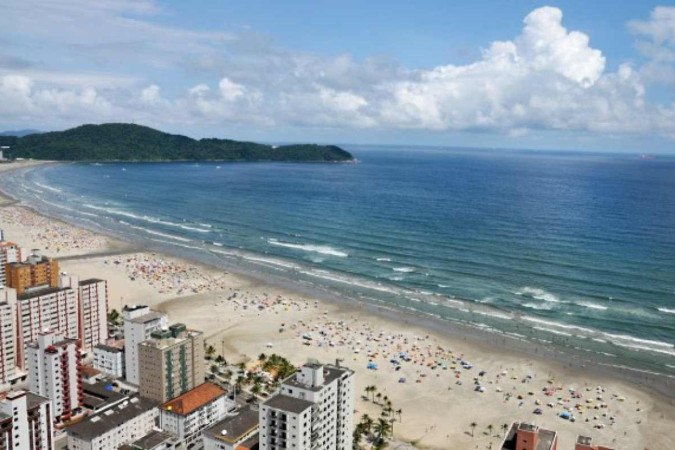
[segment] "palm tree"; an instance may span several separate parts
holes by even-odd
[[[501,428],[504,433],[504,437],[505,436],[507,431],[508,431],[509,427],[509,425],[505,423],[501,425]]]
[[[108,320],[110,323],[117,324],[118,321],[120,316],[119,312],[115,309],[112,309],[108,314]]]
[[[207,359],[211,359],[215,353],[216,351],[215,347],[212,345],[207,345],[205,350],[206,356]]]
[[[368,385],[370,386],[366,386],[364,390],[366,394],[370,393],[371,394],[374,396],[374,392],[376,391],[376,387],[373,385]],[[373,400],[374,402],[374,398],[373,396]]]
[[[251,393],[256,396],[261,392],[261,387],[259,383],[255,382],[251,389]]]
[[[374,430],[376,434],[379,441],[384,441],[390,435],[391,427],[390,423],[384,418],[380,418],[375,425]]]
[[[358,426],[354,429],[353,436],[353,450],[357,450],[360,449],[360,444],[363,438],[363,432],[361,428],[357,425]]]
[[[378,400],[379,401],[381,399],[382,395],[382,393],[378,392],[375,396]]]
[[[396,414],[398,414],[399,418],[399,422],[403,421],[402,420],[402,410],[400,407],[397,411],[396,409]]]
[[[258,357],[258,359],[259,361],[264,363],[267,357],[266,357],[265,353],[261,353]]]
[[[372,418],[367,414],[363,414],[361,418],[360,424],[363,428],[363,432],[368,435],[370,435],[374,422]]]
[[[494,428],[492,424],[487,425],[488,435],[491,435],[493,431]]]
[[[474,431],[477,425],[477,423],[475,422],[471,422],[470,425],[471,431],[472,429],[471,434],[471,436],[474,437]]]

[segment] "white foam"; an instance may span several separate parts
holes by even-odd
[[[526,286],[520,292],[520,294],[516,291],[516,295],[527,295],[535,299],[555,303],[560,303],[560,299],[558,297],[551,293],[539,288],[530,287]]]
[[[659,311],[668,314],[675,314],[675,309],[665,308],[666,307],[661,307],[656,309]]]
[[[590,309],[601,310],[606,310],[609,308],[608,307],[601,305],[589,302],[578,302],[577,305],[585,307]]]
[[[613,339],[615,343],[618,341],[625,341],[634,343],[647,345],[671,349],[675,347],[672,343],[638,338],[632,336],[626,335],[620,335],[608,333],[602,333],[605,335]]]
[[[120,223],[124,224],[132,228],[140,230],[152,235],[159,236],[166,238],[183,242],[191,242],[191,240],[189,239],[173,235],[142,227],[130,224],[121,220]]]
[[[623,343],[618,341],[613,343],[616,345],[634,350],[648,351],[653,352],[665,354],[675,356],[675,349],[655,348],[650,346],[635,344]]]
[[[324,245],[304,244],[297,244],[280,241],[273,239],[268,239],[267,242],[272,245],[295,249],[310,252],[318,253],[326,255],[341,257],[348,257],[348,253],[338,250],[329,246]]]
[[[539,303],[539,304],[529,302],[531,303],[526,303],[522,305],[524,307],[537,310],[550,310],[553,308],[552,305],[544,303]]]
[[[411,267],[396,267],[392,269],[393,271],[405,273],[410,273],[415,271],[415,269]]]
[[[377,261],[388,262],[392,261],[391,260],[390,258],[382,257],[378,258],[376,258]]]
[[[474,310],[474,313],[486,316],[500,319],[505,320],[512,320],[512,317],[508,315],[500,313],[495,312],[491,312],[478,310]]]
[[[35,183],[36,185],[48,190],[59,193],[63,191],[62,190],[54,187],[36,182]]]
[[[575,330],[580,331],[591,334],[596,334],[596,331],[591,329],[578,326],[574,325],[568,325],[546,320],[541,319],[528,316],[524,316],[523,319],[528,321],[545,325],[552,327],[565,329],[568,330]]]
[[[573,337],[573,334],[549,328],[537,326],[532,327],[537,330],[538,330],[554,334],[569,337]]]
[[[211,230],[206,230],[201,228],[193,227],[186,225],[179,225],[179,227],[186,230],[195,231],[202,233],[209,233],[210,231]]]

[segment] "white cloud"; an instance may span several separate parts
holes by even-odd
[[[644,78],[650,81],[675,86],[675,7],[667,7],[661,6],[655,8],[647,21],[636,20],[629,22],[629,29],[640,38],[636,45],[642,54],[648,58],[648,62],[642,67],[641,72]]]
[[[222,78],[219,83],[219,89],[221,96],[225,101],[230,102],[237,100],[245,95],[245,88],[240,84],[233,82],[227,78]]]
[[[602,51],[592,47],[588,34],[565,28],[561,10],[550,7],[537,8],[524,18],[522,31],[512,39],[490,43],[476,61],[462,65],[449,64],[422,70],[409,69],[387,59],[373,57],[359,62],[347,54],[328,57],[280,47],[267,37],[250,32],[195,31],[158,25],[152,19],[162,11],[153,1],[94,1],[74,0],[47,2],[42,15],[26,14],[30,1],[9,0],[8,12],[0,21],[0,26],[29,40],[48,41],[77,60],[84,54],[109,72],[65,72],[15,65],[0,72],[0,111],[12,124],[35,125],[27,122],[74,125],[79,121],[137,121],[158,125],[170,123],[188,128],[196,123],[214,126],[237,124],[252,127],[294,127],[391,130],[406,129],[442,131],[481,130],[518,138],[545,130],[580,131],[602,135],[654,133],[675,138],[675,105],[654,105],[646,100],[651,67],[664,68],[674,43],[673,8],[656,8],[647,21],[630,23],[631,30],[640,36],[642,48],[655,54],[645,66],[621,65],[616,72],[608,72]],[[188,79],[189,87],[163,84],[162,79],[176,79],[176,72]],[[119,58],[128,58],[124,65],[131,74],[116,71]],[[82,27],[65,26],[72,21],[82,22]]]

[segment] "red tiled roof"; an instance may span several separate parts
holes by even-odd
[[[166,403],[162,405],[162,409],[167,410],[180,415],[187,415],[221,396],[225,395],[227,391],[212,383],[206,382]]]

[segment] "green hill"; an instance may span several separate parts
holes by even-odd
[[[7,145],[11,148],[5,151],[5,156],[11,158],[29,158],[43,160],[76,161],[170,161],[193,160],[236,161],[337,162],[350,161],[354,159],[350,153],[336,146],[308,144],[277,146],[213,138],[196,140],[185,136],[169,134],[148,127],[132,124],[112,123],[97,125],[84,125],[63,131],[34,134],[21,137],[0,136],[0,145]]]

